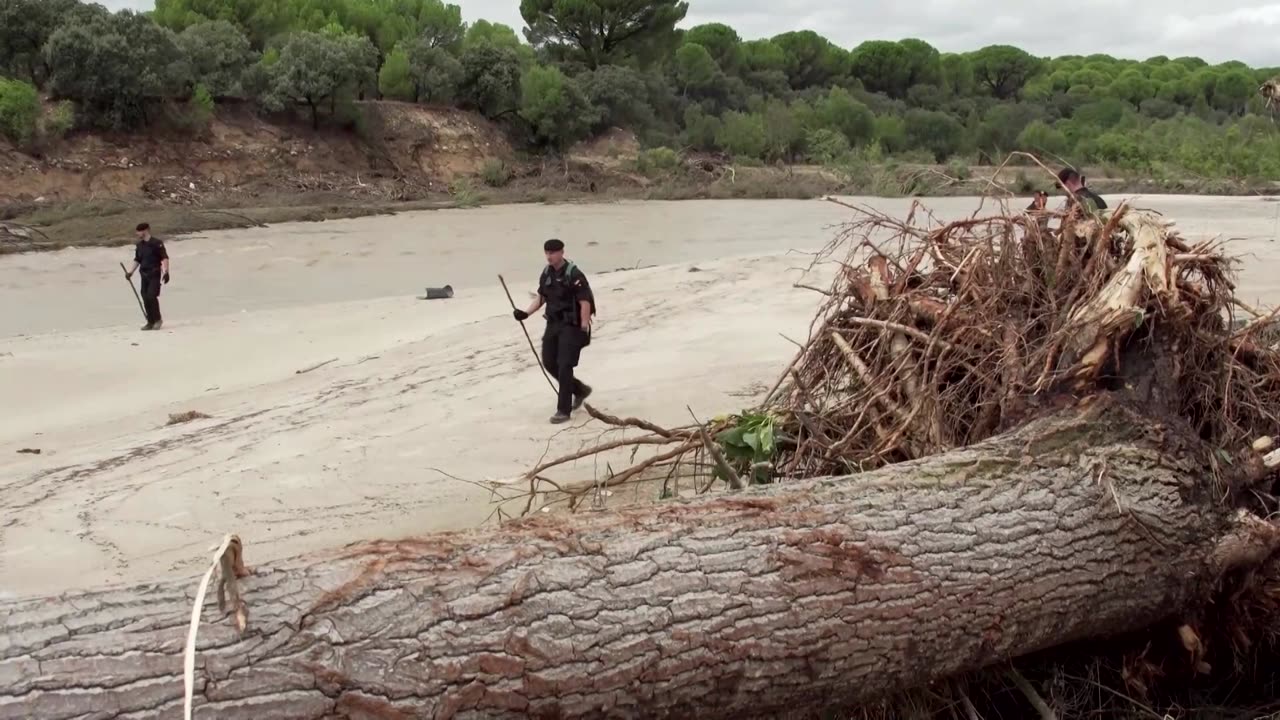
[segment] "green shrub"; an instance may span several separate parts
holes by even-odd
[[[490,187],[498,188],[506,185],[510,181],[512,174],[510,169],[503,160],[494,158],[486,161],[482,167],[480,175],[484,183]]]
[[[947,174],[958,180],[967,180],[970,176],[970,166],[966,161],[959,159],[954,159],[947,165]]]
[[[215,105],[214,100],[208,89],[202,85],[196,85],[190,104],[190,115],[193,126],[199,129],[206,129],[213,120]]]
[[[71,101],[61,101],[48,108],[40,122],[40,134],[43,141],[63,139],[75,126],[77,120],[75,106]]]
[[[680,164],[680,157],[675,151],[667,147],[659,147],[642,151],[637,158],[637,170],[645,175],[676,169]]]
[[[472,208],[480,206],[480,197],[471,184],[466,178],[458,179],[449,184],[449,191],[452,196],[457,207],[462,208]]]
[[[33,140],[36,134],[40,112],[40,103],[38,94],[34,86],[24,82],[0,78],[0,134],[19,144],[26,144]]]
[[[810,162],[824,165],[829,164],[845,156],[851,149],[850,143],[846,136],[841,132],[827,128],[812,130],[805,136],[806,156]]]

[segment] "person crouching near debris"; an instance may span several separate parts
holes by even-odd
[[[162,319],[159,301],[162,283],[166,284],[170,281],[169,266],[169,258],[163,242],[151,234],[149,223],[144,222],[136,226],[138,241],[135,247],[135,254],[133,266],[125,275],[131,279],[134,273],[140,270],[141,293],[147,324],[140,329],[146,331],[159,330],[162,326]]]
[[[542,340],[542,362],[547,371],[557,378],[559,392],[556,412],[549,420],[556,425],[569,420],[571,410],[579,409],[593,390],[576,378],[574,370],[580,359],[581,350],[590,344],[592,316],[595,312],[594,296],[586,276],[575,264],[564,257],[564,243],[557,239],[550,239],[543,244],[547,265],[540,276],[537,296],[527,310],[514,309],[514,318],[522,323],[545,304],[546,327]]]

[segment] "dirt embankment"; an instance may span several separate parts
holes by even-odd
[[[132,134],[80,132],[51,145],[39,154],[24,152],[0,139],[0,252],[129,241],[133,225],[143,218],[170,234],[298,220],[316,220],[496,201],[560,200],[600,193],[636,197],[649,183],[623,167],[629,160],[632,167],[639,147],[630,133],[613,132],[572,154],[567,163],[518,155],[503,128],[472,112],[392,102],[358,103],[356,119],[345,128],[330,127],[314,130],[303,119],[265,118],[246,106],[221,106],[204,132],[155,131]]]
[[[0,204],[91,202],[107,199],[194,204],[208,201],[265,200],[292,192],[326,192],[408,199],[448,190],[447,183],[457,175],[477,173],[487,158],[511,158],[512,150],[501,130],[476,115],[453,109],[436,109],[397,103],[369,103],[359,106],[360,116],[353,128],[312,130],[304,124],[267,120],[246,107],[221,107],[207,129],[196,134],[172,131],[129,134],[78,133],[53,146],[41,158],[0,146],[0,162],[10,170],[0,190]]]
[[[393,102],[363,102],[347,124],[314,130],[304,118],[263,117],[248,106],[221,106],[204,131],[155,131],[131,134],[77,132],[33,155],[0,141],[0,253],[81,245],[112,245],[131,241],[133,225],[145,219],[167,235],[303,220],[318,220],[483,203],[634,199],[745,198],[807,198],[836,193],[887,196],[981,194],[997,184],[1016,194],[1050,188],[1038,169],[1010,168],[993,178],[994,169],[893,164],[831,170],[804,166],[751,166],[710,155],[658,153],[644,159],[634,134],[616,129],[575,147],[562,159],[534,157],[514,149],[504,128],[471,112]],[[1198,191],[1190,187],[1162,188],[1090,172],[1091,184],[1101,191]],[[1229,194],[1231,188],[1215,187],[1210,191]]]

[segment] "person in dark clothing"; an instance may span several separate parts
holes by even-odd
[[[523,322],[545,304],[546,327],[542,340],[542,362],[547,371],[557,378],[559,393],[556,413],[549,420],[558,425],[569,420],[571,411],[580,408],[593,389],[576,379],[574,370],[580,359],[581,350],[590,344],[591,320],[595,312],[594,296],[585,274],[573,263],[564,258],[564,243],[556,238],[544,242],[544,251],[548,265],[540,275],[538,295],[527,310],[514,310],[515,320]]]
[[[135,247],[134,266],[125,274],[131,279],[135,272],[141,271],[140,282],[141,286],[140,293],[143,301],[147,324],[140,329],[144,331],[159,330],[162,326],[162,321],[159,300],[162,283],[166,284],[170,281],[169,266],[169,257],[162,241],[151,235],[149,223],[140,223],[136,229],[138,242]]]
[[[1108,208],[1104,200],[1085,185],[1085,178],[1076,171],[1069,168],[1063,168],[1058,175],[1059,185],[1074,194],[1076,202],[1087,205],[1091,204],[1095,210],[1103,210]],[[1064,203],[1064,209],[1074,201],[1069,194]]]

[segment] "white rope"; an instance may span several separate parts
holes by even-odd
[[[210,567],[203,576],[196,595],[192,611],[188,635],[184,652],[184,686],[185,690],[184,709],[184,720],[191,720],[192,712],[194,680],[195,648],[199,622],[206,593],[213,574],[218,568],[222,556],[228,548],[233,536],[229,534],[224,537],[221,544],[216,550]]]

